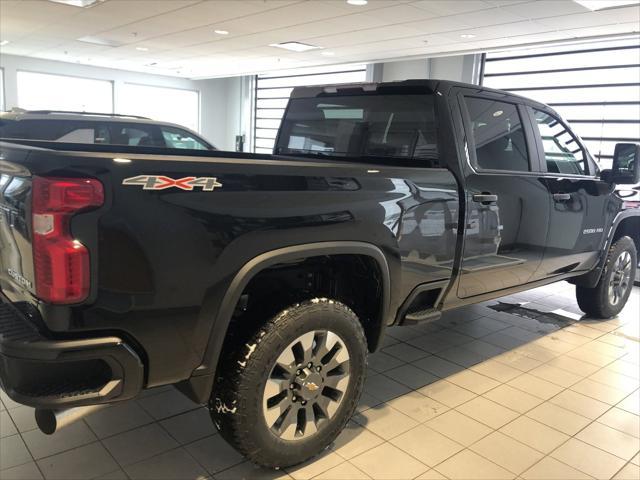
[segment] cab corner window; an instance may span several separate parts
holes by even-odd
[[[475,147],[476,164],[478,168],[485,170],[530,171],[530,164],[525,137],[520,116],[516,105],[484,98],[466,97],[465,101],[469,114]]]
[[[575,136],[570,132],[566,126],[557,119],[547,113],[534,109],[534,115],[541,140],[544,153],[547,170],[550,173],[581,175],[588,175],[587,160],[584,150],[578,142]]]

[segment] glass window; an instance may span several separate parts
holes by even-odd
[[[199,131],[199,93],[195,91],[171,88],[158,87],[125,83],[122,88],[122,101],[118,108],[118,113],[148,117],[154,120],[170,122],[182,125],[195,131]]]
[[[52,121],[46,120],[17,120],[2,119],[0,122],[0,137],[5,138],[11,138],[52,141],[75,143],[94,143],[95,137],[95,125],[87,122],[66,120],[56,120]]]
[[[103,113],[113,113],[113,94],[112,81],[97,80],[68,76],[19,71],[17,73],[18,107],[30,110],[54,110]]]
[[[276,153],[313,153],[335,155],[389,157],[426,159],[425,166],[429,166],[429,161],[437,164],[438,154],[433,95],[425,93],[418,95],[382,95],[378,94],[366,95],[323,96],[319,98],[304,98],[292,99],[283,123],[278,145],[276,149]]]
[[[637,60],[640,56],[640,36],[635,35],[617,39],[578,40],[574,42],[542,47],[537,46],[487,53],[484,71],[483,86],[504,89],[548,104],[554,108],[581,139],[588,150],[602,168],[610,168],[613,155],[613,145],[618,142],[640,142],[640,67]]]
[[[140,124],[106,123],[102,125],[106,137],[104,141],[95,143],[104,143],[114,145],[122,145],[152,147],[165,147],[164,140],[157,126]]]
[[[547,169],[548,172],[564,174],[586,175],[588,171],[585,154],[574,135],[568,130],[566,126],[557,119],[544,112],[534,109],[534,115],[536,122],[542,141]]]
[[[482,169],[495,170],[526,171],[530,170],[529,158],[523,129],[519,113],[515,104],[508,103],[486,99],[467,97],[465,101],[469,114],[475,146],[476,160],[477,166]]]
[[[329,66],[310,67],[298,69],[282,70],[272,74],[265,74],[257,76],[256,80],[255,99],[256,103],[254,129],[254,152],[259,153],[272,153],[278,129],[291,93],[296,86],[302,86],[353,83],[364,82],[366,78],[366,66],[362,64],[357,65]]]
[[[210,148],[200,141],[193,135],[186,131],[178,128],[166,126],[160,126],[167,148],[204,150],[208,150]]]
[[[165,143],[157,126],[150,125],[121,123],[117,122],[112,123],[76,120],[43,119],[11,120],[1,119],[0,124],[0,138],[15,138],[74,143],[164,147]]]

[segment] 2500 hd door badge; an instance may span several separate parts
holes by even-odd
[[[142,186],[143,190],[163,190],[171,188],[176,188],[188,191],[192,191],[197,188],[201,188],[204,191],[213,191],[215,188],[222,187],[222,184],[218,182],[216,177],[185,177],[178,179],[174,179],[166,176],[158,175],[142,175],[124,179],[122,183],[124,185]]]

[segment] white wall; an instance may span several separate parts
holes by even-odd
[[[120,94],[124,83],[134,83],[153,86],[194,90],[200,92],[200,133],[220,149],[234,149],[234,137],[239,129],[234,123],[229,121],[229,114],[235,115],[235,108],[231,104],[229,91],[237,83],[241,82],[241,77],[203,80],[192,80],[174,77],[146,74],[128,71],[88,66],[70,63],[2,54],[0,58],[0,66],[3,70],[4,79],[5,109],[18,108],[18,96],[17,72],[21,70],[43,73],[66,75],[112,81],[114,90],[114,111],[123,110]]]
[[[371,81],[394,81],[410,79],[433,79],[450,80],[468,83],[478,83],[479,77],[480,55],[457,55],[459,56],[440,57],[394,61],[374,64],[370,74]]]
[[[88,66],[71,63],[8,55],[0,55],[0,68],[4,69],[5,109],[17,107],[17,71],[21,70],[74,76],[112,81],[114,88],[114,111],[122,110],[119,94],[124,83],[136,83],[145,85],[194,90],[200,92],[200,133],[212,143],[222,150],[235,150],[235,135],[245,135],[245,151],[252,151],[254,99],[253,98],[254,80],[252,76],[197,80],[146,74],[128,71]],[[445,79],[471,83],[478,83],[480,55],[458,55],[460,56],[414,59],[372,64],[367,67],[367,80],[376,82],[423,78]]]

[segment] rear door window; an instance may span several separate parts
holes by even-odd
[[[516,104],[509,103],[486,98],[464,97],[469,117],[475,148],[476,167],[483,170],[530,171],[530,163],[524,130],[519,112]]]

